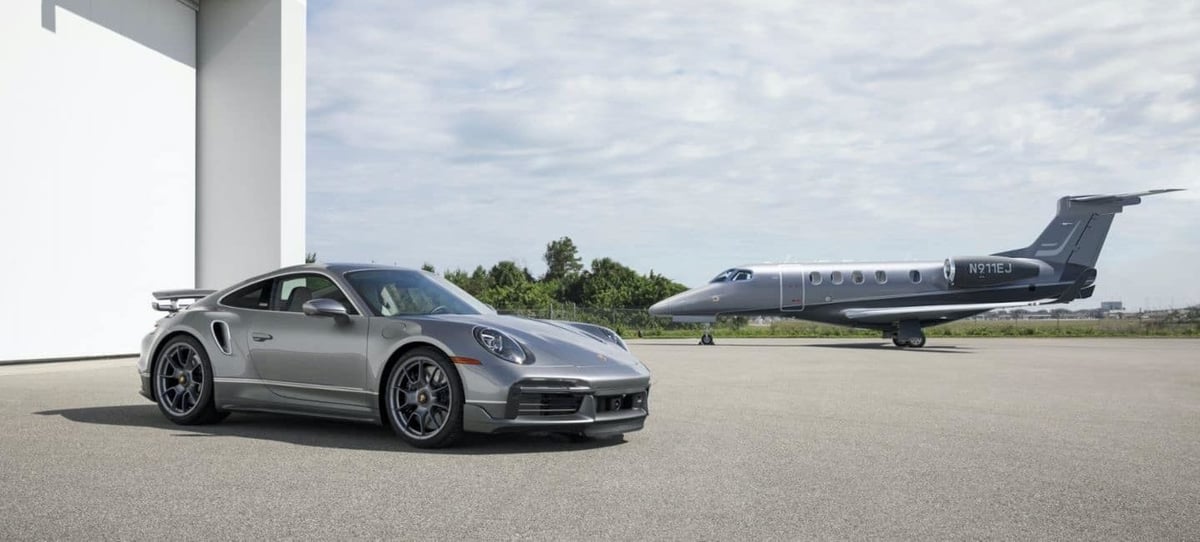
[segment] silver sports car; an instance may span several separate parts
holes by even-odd
[[[143,340],[140,360],[141,394],[156,402],[167,419],[180,424],[214,423],[233,411],[259,411],[302,414],[388,424],[404,441],[419,447],[450,446],[464,431],[487,433],[510,431],[559,432],[581,437],[612,436],[641,429],[648,414],[649,371],[630,352],[615,332],[596,325],[503,316],[439,276],[419,270],[369,265],[311,264],[286,268],[249,279],[221,291],[183,290],[155,292],[155,308],[169,312]]]

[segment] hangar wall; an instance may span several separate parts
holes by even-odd
[[[0,286],[0,360],[87,357],[137,352],[141,338],[161,315],[150,308],[152,290],[197,286],[197,273],[207,274],[199,286],[216,286],[254,272],[302,261],[304,249],[304,124],[305,4],[303,0],[77,0],[16,0],[0,2]],[[197,211],[197,198],[212,195],[210,183],[219,197],[252,202],[251,213],[216,203]],[[196,104],[227,104],[245,99],[234,115],[205,117]],[[204,49],[232,33],[223,50]],[[220,70],[222,56],[237,69]]]
[[[252,275],[305,261],[305,45],[305,3],[293,0],[206,0],[201,4],[198,49],[197,252],[196,283],[203,288],[221,288]]]
[[[0,306],[0,360],[101,355],[136,351],[138,336],[150,328],[156,316],[149,306],[151,289],[192,285],[194,278],[195,67],[195,10],[174,0],[144,0],[133,11],[121,0],[57,1],[19,1],[0,3],[0,223]]]

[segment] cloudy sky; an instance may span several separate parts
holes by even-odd
[[[585,260],[604,256],[696,286],[733,264],[772,261],[923,259],[986,253],[1028,245],[1048,222],[1061,195],[1179,187],[1190,191],[1151,198],[1119,215],[1100,259],[1098,295],[1075,308],[1117,298],[1132,307],[1200,304],[1200,19],[1200,4],[1193,1],[921,2],[620,1],[606,2],[410,2],[357,0],[350,2],[309,1],[308,247],[326,261],[358,261],[467,268],[511,258],[540,274],[545,243],[562,236],[573,237]]]

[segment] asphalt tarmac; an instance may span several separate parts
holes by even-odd
[[[547,436],[472,437],[456,449],[431,452],[409,448],[379,426],[260,414],[236,414],[214,427],[179,427],[166,422],[155,405],[140,397],[132,359],[0,366],[0,539],[435,539],[976,539],[1200,539],[1200,341],[1176,339],[935,339],[923,350],[899,350],[874,340],[720,340],[716,347],[699,347],[692,341],[641,341],[631,347],[655,373],[647,428],[621,440],[578,443]]]

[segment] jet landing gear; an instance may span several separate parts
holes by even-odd
[[[903,348],[905,347],[918,348],[925,346],[926,342],[926,338],[919,321],[902,321],[894,328],[889,333],[885,332],[885,336],[890,335],[895,346]]]
[[[902,339],[900,336],[893,336],[892,340],[895,346],[903,348],[904,347],[920,348],[924,346],[926,342],[926,338],[923,333],[915,338]]]
[[[711,328],[711,324],[706,324],[704,331],[700,339],[699,344],[702,345],[714,345],[715,343],[712,335]]]

